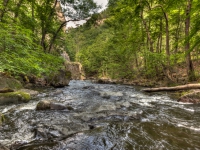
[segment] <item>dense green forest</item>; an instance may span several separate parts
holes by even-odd
[[[189,81],[199,79],[200,74],[193,64],[198,61],[199,54],[200,32],[200,17],[198,13],[200,6],[199,0],[117,0],[109,0],[107,9],[100,13],[96,13],[99,7],[91,0],[79,0],[75,1],[69,0],[3,0],[0,4],[0,72],[8,72],[14,75],[25,74],[33,74],[37,76],[48,74],[58,69],[62,66],[63,60],[60,55],[63,51],[67,51],[72,61],[76,61],[81,62],[85,70],[87,76],[106,77],[116,79],[134,79],[139,77],[151,79],[157,77],[162,80],[163,75],[172,81],[177,81],[177,76],[174,77],[175,68],[180,67],[186,68],[186,76]],[[76,28],[63,29],[69,21],[76,21],[87,18],[87,23]]]
[[[199,76],[198,69],[195,69],[193,63],[197,61],[199,57],[200,29],[200,17],[199,15],[200,1],[196,0],[109,0],[108,8],[99,14],[94,15],[83,25],[78,28],[68,30],[66,41],[67,41],[67,51],[73,59],[82,63],[88,76],[108,77],[118,79],[134,79],[140,77],[153,79],[152,78],[165,76],[170,80],[177,81],[177,77],[173,77],[174,68],[181,66],[186,70],[187,79],[190,81],[196,80]]]
[[[0,72],[7,72],[12,75],[16,76],[21,74],[30,75],[34,75],[38,76],[47,75],[59,69],[63,64],[63,60],[60,54],[64,51],[66,46],[65,43],[66,34],[64,30],[66,25],[70,21],[83,19],[89,17],[98,8],[96,4],[91,0],[74,1],[68,0],[60,0],[62,1],[54,0],[2,0],[0,3]]]

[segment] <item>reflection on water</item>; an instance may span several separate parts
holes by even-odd
[[[4,113],[7,120],[0,129],[0,143],[10,146],[14,149],[26,150],[30,149],[57,150],[125,150],[139,149],[141,150],[152,149],[156,149],[160,150],[165,149],[200,149],[200,106],[198,105],[179,103],[169,97],[167,93],[157,94],[147,94],[140,92],[139,88],[122,85],[115,85],[95,84],[88,81],[71,81],[70,86],[60,89],[53,89],[39,95],[38,99],[26,104],[3,106],[0,107],[0,112]],[[35,111],[35,107],[39,100],[43,99],[73,107],[75,110],[57,110]]]

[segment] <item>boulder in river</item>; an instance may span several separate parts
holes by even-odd
[[[16,91],[16,92],[0,93],[0,105],[11,104],[15,103],[14,104],[20,103],[27,102],[31,99],[31,98],[30,94],[25,92],[20,91]]]
[[[31,99],[32,98],[34,98],[40,93],[38,91],[27,89],[20,89],[19,92],[23,92],[29,94],[30,94]]]
[[[72,110],[74,109],[70,106],[66,106],[61,104],[51,102],[51,101],[46,100],[42,100],[37,104],[36,109],[37,110],[64,110],[65,109]]]
[[[48,80],[49,84],[54,87],[57,88],[67,86],[69,84],[71,77],[71,72],[64,69],[59,70],[57,73],[56,73],[51,76]]]

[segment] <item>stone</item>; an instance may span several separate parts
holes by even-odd
[[[0,89],[6,89],[4,88],[15,90],[22,88],[22,84],[17,80],[11,77],[0,76]]]
[[[5,119],[3,114],[0,113],[0,125],[3,123]],[[1,149],[0,148],[0,150],[1,150]]]
[[[14,92],[14,90],[9,88],[2,88],[4,89],[0,89],[0,93],[3,93]]]
[[[194,103],[195,104],[200,103],[200,90],[192,90],[194,91],[190,91],[189,93],[184,94],[177,100],[178,102],[189,103]]]
[[[30,94],[31,99],[32,98],[34,98],[40,93],[38,91],[27,89],[20,89],[19,92],[22,92]]]
[[[52,75],[53,76],[49,78],[48,81],[50,85],[56,88],[67,86],[68,86],[71,78],[71,72],[67,71],[63,69],[60,70],[56,73]]]
[[[102,78],[100,80],[99,78],[96,82],[100,84],[116,84],[116,81],[109,79],[108,79],[104,78],[106,79]]]
[[[70,58],[68,54],[67,55],[66,51],[63,51],[63,53],[61,55],[65,61],[66,61],[70,62]]]
[[[72,110],[74,109],[70,106],[66,106],[58,103],[54,103],[50,101],[46,100],[43,100],[39,102],[36,107],[36,110],[64,110],[65,109]]]
[[[36,107],[36,110],[49,110],[50,108],[51,102],[46,100],[43,100],[39,102]]]
[[[74,80],[84,80],[85,78],[85,74],[83,70],[83,68],[81,64],[82,63],[77,62],[73,62],[65,61],[64,65],[65,65],[66,70],[70,71],[71,73],[71,78]]]
[[[0,143],[0,150],[8,150],[10,149]]]
[[[28,102],[31,98],[30,94],[25,92],[17,91],[16,92],[0,93],[0,105],[11,104],[15,104]]]
[[[67,107],[61,104],[55,103],[50,103],[50,109],[53,110],[62,110],[67,109]]]

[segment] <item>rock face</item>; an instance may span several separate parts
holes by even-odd
[[[200,103],[200,90],[195,90],[190,92],[186,94],[185,94],[178,99],[178,102],[191,103],[196,103],[194,104]]]
[[[81,63],[77,62],[72,62],[66,61],[65,64],[66,70],[70,71],[72,76],[70,77],[74,80],[81,80],[85,79],[85,77],[83,69]]]
[[[15,104],[19,103],[28,102],[31,98],[30,94],[23,92],[18,91],[16,92],[0,93],[0,105],[11,104]]]
[[[53,76],[49,78],[48,81],[50,85],[57,88],[58,87],[63,87],[68,85],[70,81],[71,77],[71,72],[70,72],[66,70],[62,69],[63,70],[60,70],[56,73],[52,75]]]
[[[81,80],[85,79],[85,76],[81,63],[77,62],[71,62],[70,59],[69,55],[65,52],[67,51],[63,51],[63,53],[61,55],[65,61],[64,64],[64,65],[66,69],[66,70],[71,72],[71,79],[76,80]]]

